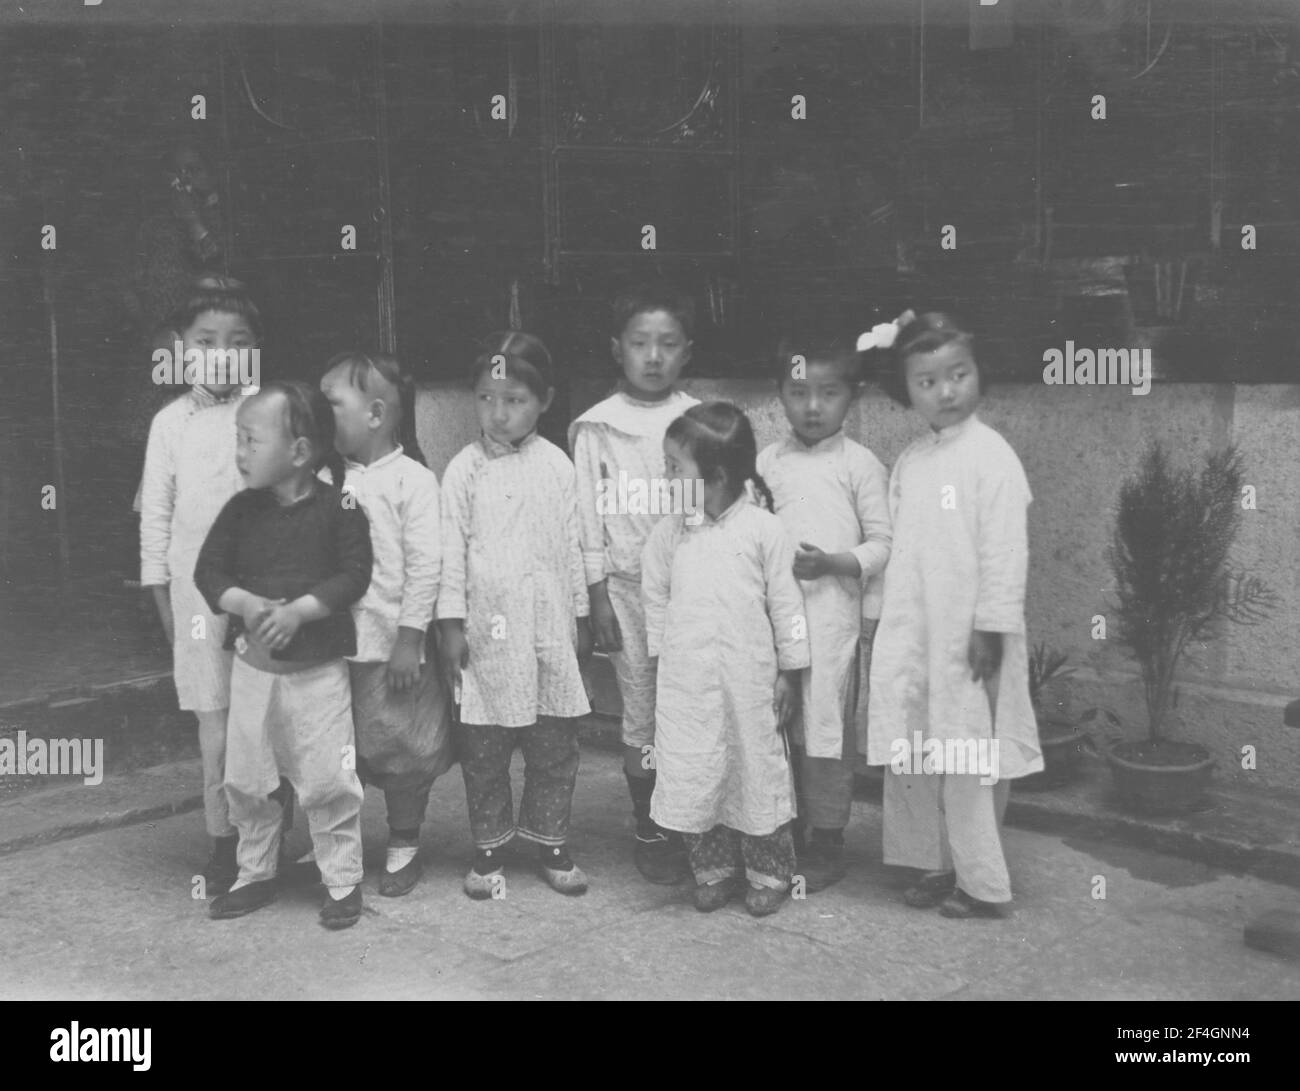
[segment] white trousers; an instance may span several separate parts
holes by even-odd
[[[969,896],[985,902],[1002,903],[1011,901],[1010,881],[1000,836],[1011,781],[1002,778],[994,785],[982,785],[979,773],[961,774],[897,773],[886,766],[883,805],[883,859],[886,864],[936,871],[956,871],[958,886]]]

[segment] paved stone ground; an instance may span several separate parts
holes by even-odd
[[[508,868],[505,899],[472,903],[459,888],[471,856],[458,770],[436,785],[422,851],[428,865],[423,883],[405,899],[380,899],[373,885],[383,854],[383,803],[372,792],[366,807],[367,914],[353,930],[328,934],[316,922],[319,895],[309,890],[287,891],[275,905],[238,921],[213,922],[191,894],[190,879],[207,857],[201,815],[192,812],[0,856],[0,996],[7,998],[388,998],[737,998],[1300,999],[1300,965],[1245,948],[1241,929],[1266,908],[1297,908],[1296,890],[1136,848],[1009,830],[1006,843],[1019,901],[1010,920],[957,922],[900,903],[899,878],[879,863],[879,807],[855,802],[847,880],[756,922],[737,904],[708,916],[691,907],[688,887],[660,888],[643,882],[630,862],[631,823],[618,756],[591,749],[584,752],[571,845],[593,882],[588,896],[569,900],[553,892],[522,862]],[[1092,897],[1096,876],[1105,878],[1105,899]],[[292,847],[307,844],[301,820]]]

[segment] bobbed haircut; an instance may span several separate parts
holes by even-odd
[[[906,377],[906,366],[908,357],[932,353],[952,343],[964,344],[974,352],[974,334],[959,320],[944,312],[924,312],[900,329],[893,347],[878,354],[882,357],[876,377],[883,390],[896,402],[906,407],[911,406]],[[980,374],[980,389],[983,390],[983,378]]]

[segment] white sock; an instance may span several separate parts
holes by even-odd
[[[418,846],[388,846],[385,869],[389,874],[399,871],[413,860],[418,852]]]
[[[309,851],[303,856],[295,863],[301,864],[314,863],[315,861],[314,849]]]
[[[357,889],[356,884],[345,888],[337,888],[331,887],[327,889],[329,897],[336,901],[340,901],[344,899]]]
[[[242,878],[235,881],[230,888],[231,893],[245,886],[250,885],[249,881],[243,880]]]

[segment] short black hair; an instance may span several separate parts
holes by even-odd
[[[836,367],[847,384],[855,388],[861,383],[864,371],[863,354],[857,351],[856,338],[837,333],[806,333],[795,332],[786,334],[779,343],[773,363],[773,374],[780,389],[792,376],[792,369],[796,356],[802,357],[806,367],[816,363],[830,364]]]
[[[637,284],[625,289],[614,300],[612,311],[612,336],[616,339],[621,338],[629,322],[638,315],[658,311],[666,312],[674,318],[682,328],[688,341],[694,338],[695,312],[695,302],[690,294],[665,281],[652,281]]]
[[[509,377],[525,384],[539,399],[544,400],[548,391],[556,386],[554,368],[550,352],[539,337],[522,331],[502,331],[491,335],[481,343],[480,351],[472,366],[471,386],[476,386],[486,372],[499,363]]]

